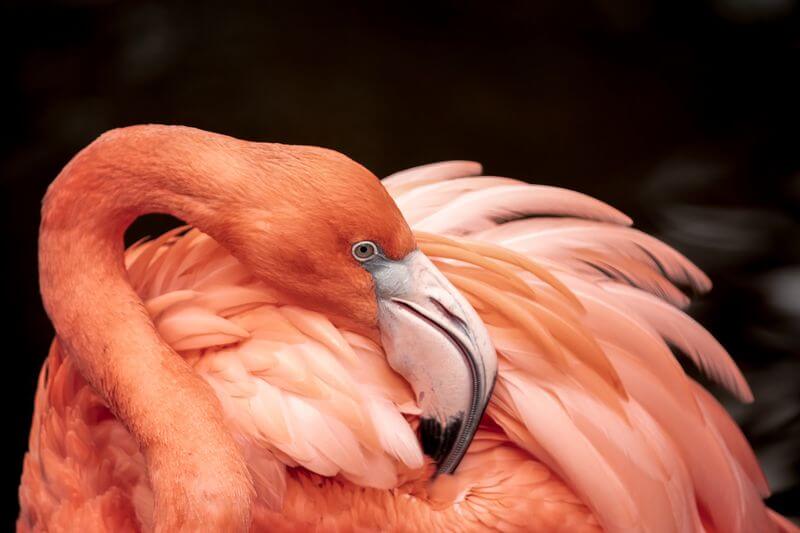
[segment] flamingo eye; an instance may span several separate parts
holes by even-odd
[[[364,262],[369,260],[378,255],[378,248],[376,244],[370,241],[361,241],[356,243],[352,247],[352,254],[355,259],[360,262]]]

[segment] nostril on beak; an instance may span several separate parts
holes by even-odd
[[[429,297],[429,301],[446,317],[453,323],[458,326],[462,333],[468,333],[468,327],[462,318],[454,314],[442,303],[438,300],[433,297]]]

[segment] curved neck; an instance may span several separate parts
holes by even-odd
[[[45,308],[54,325],[60,343],[88,381],[131,432],[146,453],[153,447],[196,453],[235,453],[233,443],[224,426],[220,407],[211,390],[159,336],[142,303],[128,281],[123,261],[123,235],[129,224],[140,215],[153,212],[170,214],[198,227],[224,243],[227,232],[226,222],[215,217],[224,194],[237,194],[241,165],[253,165],[240,152],[259,146],[258,165],[264,165],[263,151],[270,145],[256,145],[188,128],[157,126],[141,126],[108,132],[76,156],[52,184],[43,203],[39,245],[40,286]],[[219,450],[198,451],[191,440],[199,437]]]

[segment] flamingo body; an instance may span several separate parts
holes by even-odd
[[[694,265],[666,245],[630,227],[626,216],[600,202],[574,192],[481,175],[479,164],[452,161],[405,171],[382,181],[415,233],[418,246],[468,299],[487,327],[498,354],[499,372],[491,402],[466,456],[455,474],[432,477],[431,461],[422,454],[415,432],[420,411],[410,385],[388,365],[375,329],[355,330],[339,317],[298,306],[212,238],[196,229],[180,229],[131,247],[125,254],[126,275],[161,337],[212,390],[222,409],[224,424],[244,457],[254,488],[251,531],[343,530],[439,531],[595,531],[712,532],[793,531],[791,524],[767,509],[761,501],[770,491],[745,437],[715,399],[684,373],[666,343],[676,346],[709,375],[743,400],[752,400],[748,386],[725,350],[699,325],[680,310],[689,300],[674,284],[708,291],[710,282]],[[123,531],[150,530],[158,526],[145,458],[136,440],[87,381],[56,339],[40,376],[31,435],[20,490],[19,531],[60,530]]]

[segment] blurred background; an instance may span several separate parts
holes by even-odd
[[[35,381],[53,334],[37,293],[36,246],[40,200],[48,184],[72,155],[108,128],[148,122],[190,125],[247,139],[327,146],[346,153],[381,176],[414,165],[451,158],[481,160],[487,173],[581,190],[632,214],[638,226],[677,247],[711,275],[715,290],[692,305],[691,313],[722,341],[744,370],[758,401],[742,406],[718,394],[743,427],[760,458],[775,492],[768,504],[785,515],[800,515],[800,158],[799,115],[800,27],[796,0],[587,0],[495,2],[420,1],[293,4],[288,2],[209,6],[191,2],[162,3],[75,0],[68,2],[6,1],[0,8],[0,53],[4,90],[0,151],[0,226],[6,251],[1,262],[6,291],[4,386],[9,424],[2,500],[10,521],[16,514],[16,492],[29,429]],[[176,222],[164,217],[148,217],[135,223],[128,238],[158,233]]]

